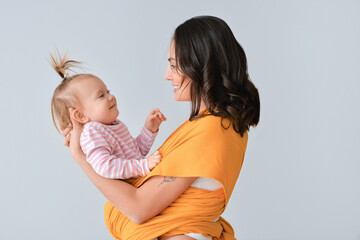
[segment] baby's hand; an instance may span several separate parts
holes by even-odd
[[[156,151],[147,159],[149,168],[151,170],[157,166],[160,162],[161,160],[161,156],[159,151]]]
[[[147,118],[145,123],[145,127],[149,130],[154,133],[158,131],[160,124],[164,121],[166,121],[166,117],[160,111],[158,108],[155,108],[151,110],[150,113]]]

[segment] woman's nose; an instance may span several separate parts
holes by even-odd
[[[168,66],[165,73],[165,80],[172,80],[171,77],[171,71],[169,66]]]

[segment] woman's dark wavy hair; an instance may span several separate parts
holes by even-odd
[[[247,59],[244,50],[237,41],[228,25],[221,19],[211,16],[200,16],[189,19],[177,27],[174,33],[173,40],[175,47],[176,62],[180,69],[184,77],[188,77],[192,80],[190,85],[191,99],[191,108],[190,121],[206,116],[206,114],[199,114],[201,101],[202,98],[209,113],[216,116],[229,119],[232,123],[234,130],[242,136],[249,130],[250,126],[255,126],[259,123],[260,109],[260,103],[258,91],[254,84],[250,80],[247,69]],[[226,129],[231,126],[221,125]]]

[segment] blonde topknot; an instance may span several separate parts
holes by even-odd
[[[62,56],[57,48],[51,55],[50,53],[50,58],[49,60],[50,64],[56,72],[60,75],[62,79],[66,78],[70,76],[68,72],[71,71],[71,72],[75,72],[74,70],[75,68],[82,69],[82,62],[77,61],[69,59],[69,54],[65,52]]]

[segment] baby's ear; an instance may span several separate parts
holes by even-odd
[[[89,117],[88,117],[79,110],[78,109],[74,109],[74,111],[72,113],[72,118],[78,122],[82,124],[84,124],[90,121]]]

